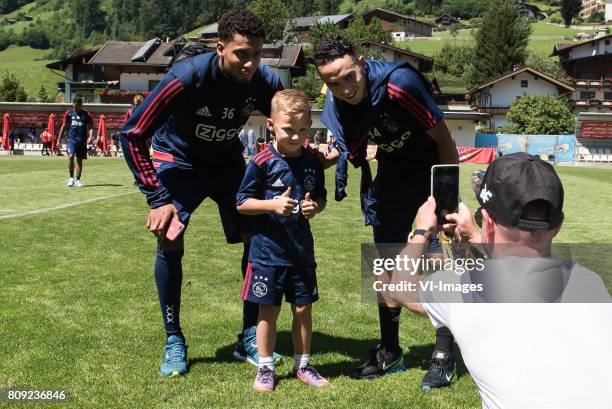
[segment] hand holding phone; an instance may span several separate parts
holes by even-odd
[[[183,231],[185,227],[183,223],[177,218],[172,218],[170,225],[167,230],[165,238],[170,241],[175,241],[178,237]]]
[[[432,166],[431,175],[431,196],[433,196],[436,202],[436,214],[439,226],[449,222],[445,219],[446,215],[457,212],[459,203],[459,165],[454,164],[450,165],[436,165]]]

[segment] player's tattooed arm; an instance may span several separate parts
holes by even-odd
[[[456,144],[444,120],[441,120],[434,126],[427,131],[427,134],[436,142],[439,158],[441,164],[457,164],[458,162]]]

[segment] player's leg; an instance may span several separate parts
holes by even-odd
[[[250,248],[251,217],[239,214],[236,209],[235,201],[244,173],[244,162],[241,157],[234,166],[216,171],[217,175],[210,175],[209,180],[217,182],[212,184],[210,197],[217,203],[224,233],[228,244],[244,243],[241,262],[241,271],[244,280],[247,273]],[[234,357],[239,360],[257,364],[258,356],[256,338],[256,329],[259,311],[258,305],[248,300],[243,300],[242,332],[237,336],[236,348],[234,352]],[[279,354],[273,353],[274,359],[277,364],[282,363],[282,358]]]
[[[421,389],[426,391],[432,388],[437,388],[449,386],[455,374],[455,359],[453,351],[454,337],[449,328],[445,327],[436,328],[435,337],[435,345],[429,367],[421,382]],[[440,242],[444,237],[440,238],[439,233],[431,236],[427,254],[427,258],[443,258],[443,250]]]
[[[75,182],[74,176],[75,166],[75,162],[76,148],[74,142],[69,139],[67,142],[68,167],[69,169],[69,178],[67,182],[67,187],[73,187]]]
[[[285,286],[286,301],[291,303],[293,319],[292,324],[292,336],[294,351],[294,365],[293,372],[294,376],[307,385],[312,387],[319,388],[329,385],[329,382],[309,363],[311,351],[312,323],[312,305],[319,299],[316,275],[316,263],[312,262],[302,266],[289,269],[291,273]]]
[[[83,185],[81,178],[83,166],[83,157],[77,154],[76,158],[75,175],[75,186],[78,187],[82,187]]]
[[[160,367],[160,373],[164,376],[184,375],[187,371],[187,345],[180,324],[181,289],[182,283],[182,265],[181,261],[184,253],[184,240],[182,235],[173,241],[162,239],[158,240],[154,270],[156,284],[167,341],[164,350],[164,357]]]
[[[164,351],[164,357],[160,367],[160,372],[163,376],[182,375],[187,372],[188,366],[186,341],[180,323],[181,301],[181,290],[183,273],[182,268],[182,258],[184,254],[184,233],[187,227],[191,214],[206,197],[206,193],[202,186],[201,176],[196,171],[163,165],[158,168],[158,177],[173,199],[173,203],[179,214],[180,221],[185,225],[185,229],[179,237],[173,241],[165,239],[158,240],[154,269],[154,273],[163,321],[167,339]]]
[[[77,143],[74,147],[74,149],[76,160],[75,172],[74,181],[74,187],[83,187],[84,185],[81,179],[82,172],[83,168],[83,160],[87,158],[87,148],[86,141]]]
[[[281,266],[269,266],[256,263],[249,263],[245,279],[240,296],[242,300],[251,302],[258,306],[259,317],[256,329],[256,360],[249,356],[245,359],[259,367],[252,386],[256,391],[265,392],[273,391],[276,383],[274,351],[277,331],[276,324],[282,299],[284,282],[286,278],[288,268]]]

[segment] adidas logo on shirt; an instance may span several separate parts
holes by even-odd
[[[279,177],[272,185],[274,187],[283,187],[285,186]]]
[[[211,117],[212,116],[207,106],[203,106],[203,107],[196,111],[196,115]]]

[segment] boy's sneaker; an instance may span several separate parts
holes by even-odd
[[[184,375],[187,371],[188,360],[187,359],[187,346],[183,338],[172,334],[167,340],[164,350],[164,358],[160,366],[160,374],[165,377]]]
[[[397,351],[389,351],[384,347],[379,344],[376,348],[368,352],[369,356],[368,360],[358,367],[356,372],[352,376],[361,379],[374,379],[381,376],[403,371],[407,370],[406,369],[403,358],[403,352],[401,348]]]
[[[455,362],[453,358],[443,351],[435,350],[433,353],[430,366],[421,383],[421,388],[423,391],[427,391],[433,388],[440,388],[449,386],[455,374]]]
[[[259,392],[270,392],[274,391],[276,382],[276,376],[275,371],[271,369],[266,366],[262,366],[264,367],[258,369],[255,380],[252,385],[252,389]]]
[[[71,177],[67,180],[66,186],[69,187],[71,187],[75,186],[75,179]]]
[[[84,186],[83,182],[79,179],[78,179],[74,181],[74,186],[77,187],[82,187]]]
[[[322,388],[328,386],[329,382],[325,378],[321,376],[317,369],[308,364],[294,371],[294,376],[307,385],[317,388]]]
[[[259,364],[258,353],[256,338],[253,330],[253,335],[248,336],[245,338],[243,334],[238,334],[238,339],[236,343],[236,348],[233,354],[234,358],[242,362],[246,361],[256,366],[260,365]],[[283,363],[282,356],[275,352],[274,352],[272,356],[274,360],[275,365],[279,365]]]

